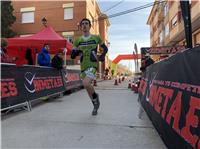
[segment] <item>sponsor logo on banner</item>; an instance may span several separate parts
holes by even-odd
[[[162,47],[142,47],[141,50],[142,55],[144,55],[148,53],[151,55],[162,54],[174,54],[181,51],[185,49],[185,47],[183,46],[179,46],[173,47],[175,46],[170,47],[164,46]]]
[[[29,93],[33,93],[38,92],[44,90],[46,90],[56,88],[63,86],[62,77],[60,76],[50,76],[40,77],[36,77],[36,73],[26,72],[24,76],[25,80],[24,85],[26,89]]]
[[[63,86],[62,77],[60,76],[50,76],[46,77],[36,77],[34,81],[33,82],[37,93],[39,91],[52,89],[61,87]]]
[[[80,81],[80,77],[78,73],[73,73],[65,72],[65,74],[66,82],[75,81]]]
[[[24,85],[26,89],[29,93],[34,93],[35,92],[35,88],[33,82],[34,78],[35,80],[35,75],[37,74],[33,74],[30,72],[26,72],[24,76],[25,80]]]

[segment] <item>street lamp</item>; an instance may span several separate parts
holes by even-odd
[[[47,20],[44,16],[41,21],[44,26],[47,27]]]

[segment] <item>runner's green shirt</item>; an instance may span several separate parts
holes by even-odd
[[[87,37],[82,36],[78,38],[74,41],[74,47],[81,51],[80,54],[81,70],[82,71],[86,70],[88,68],[93,67],[97,68],[97,59],[96,55],[98,46],[99,43],[100,45],[102,41],[100,37],[100,36],[95,35],[91,35]]]

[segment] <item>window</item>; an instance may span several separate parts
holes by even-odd
[[[21,8],[20,11],[22,16],[21,17],[21,22],[24,23],[34,23],[34,17],[35,7],[24,7],[26,8]]]
[[[173,29],[177,24],[177,21],[178,19],[177,15],[175,15],[171,22],[171,25]]]
[[[73,11],[74,3],[65,3],[67,4],[63,4],[64,12],[64,20],[74,19],[73,18]]]
[[[163,32],[160,32],[159,36],[160,42],[160,44],[163,40]]]
[[[164,16],[167,16],[168,12],[168,3],[166,3],[164,7]]]
[[[153,32],[154,34],[157,30],[156,24],[153,28]]]
[[[165,35],[166,37],[169,33],[169,24],[168,22],[165,26]]]
[[[64,37],[68,42],[73,43],[74,37],[74,32],[62,32],[63,37]]]
[[[69,36],[64,37],[68,40],[67,41],[73,44],[73,36],[67,35]]]
[[[20,35],[20,37],[27,37],[32,35],[34,34],[23,34],[25,35]]]
[[[34,12],[22,12],[22,23],[34,23]]]
[[[73,18],[73,8],[64,8],[64,20],[74,19]]]

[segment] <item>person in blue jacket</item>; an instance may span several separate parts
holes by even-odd
[[[49,51],[50,48],[48,44],[44,44],[43,49],[42,47],[40,54],[39,52],[37,61],[40,66],[47,66],[51,67],[51,60],[50,56]]]

